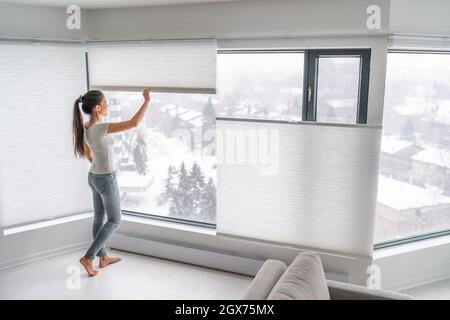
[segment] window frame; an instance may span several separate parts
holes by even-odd
[[[263,54],[278,53],[304,53],[302,93],[302,108],[301,121],[306,121],[317,122],[316,117],[316,109],[317,83],[318,83],[317,70],[318,65],[315,60],[321,56],[333,56],[337,57],[352,56],[356,56],[361,58],[358,89],[357,119],[354,123],[343,123],[329,122],[329,124],[342,124],[346,125],[359,124],[367,124],[368,106],[368,99],[370,76],[370,70],[371,48],[366,48],[362,49],[356,48],[344,48],[340,49],[218,49],[216,54]],[[259,120],[278,121],[283,122],[283,120],[275,119],[257,119],[249,118],[249,119],[238,117],[220,117],[230,119],[242,119],[250,121]],[[313,98],[308,103],[308,88],[311,87]]]
[[[367,124],[368,104],[368,100],[370,73],[370,67],[371,49],[313,49],[305,51],[303,98],[303,108],[302,121],[312,121],[317,122],[317,96],[318,74],[318,59],[322,57],[360,57],[361,61],[359,75],[357,113],[356,124]]]

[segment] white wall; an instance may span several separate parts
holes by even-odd
[[[421,0],[391,0],[390,19],[390,25],[389,29],[390,33],[398,33],[422,35],[437,35],[450,36],[450,19],[449,15],[450,11],[450,1],[446,0],[429,0],[425,1]]]
[[[0,3],[0,38],[31,38],[54,39],[102,39],[106,40],[119,39],[164,38],[201,38],[205,37],[226,38],[257,37],[302,36],[385,34],[389,31],[389,0],[342,0],[338,1],[328,0],[247,0],[235,2],[205,3],[129,8],[82,10],[81,30],[70,30],[65,27],[68,15],[63,7],[53,7]],[[372,4],[379,4],[382,21],[380,30],[370,31],[366,28],[367,7]]]
[[[68,16],[63,8],[5,3],[0,3],[0,38],[34,38],[79,40],[84,39],[113,39],[177,37],[220,37],[218,38],[309,36],[401,33],[450,36],[450,20],[447,15],[450,10],[450,0],[375,0],[342,0],[338,1],[328,0],[266,0],[254,1],[249,0],[229,3],[207,3],[120,9],[98,9],[82,11],[81,30],[70,30],[66,28],[66,20]],[[380,4],[382,11],[382,28],[374,33],[366,29],[365,20],[367,16],[365,10],[369,4]]]
[[[44,257],[80,248],[89,245],[92,238],[92,218],[85,219],[61,224],[14,234],[5,235],[0,231],[0,269],[5,268]],[[78,260],[72,263],[77,264]]]
[[[376,34],[384,34],[388,33],[389,13],[389,0],[342,0],[338,1],[330,0],[260,0],[258,1],[246,1],[166,6],[120,9],[105,9],[91,10],[87,11],[89,35],[90,39],[109,39],[176,38],[207,37],[224,38],[300,36],[347,35]],[[368,30],[366,24],[367,15],[366,10],[368,6],[377,3],[381,9],[381,29],[374,31]]]
[[[86,16],[82,11],[81,18],[81,29],[69,30],[66,26],[66,19],[70,16],[66,13],[65,8],[60,8],[40,6],[19,5],[19,4],[0,3],[0,38],[23,38],[28,39],[33,38],[50,39],[73,40],[84,40],[87,36],[87,29]]]

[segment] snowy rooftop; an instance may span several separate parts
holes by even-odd
[[[445,196],[423,188],[383,176],[379,176],[378,189],[378,202],[396,210],[401,211],[410,209],[428,207],[443,204],[450,204],[450,197]]]
[[[177,107],[177,106],[173,104],[169,104],[162,107],[161,110],[165,112],[169,112],[171,116],[175,116],[177,115],[183,120],[191,123],[197,126],[201,126],[203,122],[201,121],[203,116],[201,112],[196,111],[182,107]]]
[[[450,168],[450,151],[449,151],[442,149],[438,149],[433,147],[429,147],[419,152],[411,158],[414,160],[423,162],[446,168]]]
[[[397,136],[384,136],[382,137],[381,146],[381,152],[386,153],[393,154],[408,147],[412,145],[412,143],[404,140],[402,140]]]
[[[182,120],[189,121],[196,119],[202,118],[202,113],[200,112],[187,109],[185,110],[183,110],[179,115],[179,116]],[[183,109],[185,108],[180,108]]]

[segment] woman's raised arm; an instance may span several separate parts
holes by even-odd
[[[108,127],[107,133],[114,133],[128,130],[137,126],[142,119],[146,111],[151,99],[150,96],[150,90],[151,89],[147,88],[143,91],[144,102],[140,108],[134,116],[130,119],[129,120],[115,123],[110,123]]]

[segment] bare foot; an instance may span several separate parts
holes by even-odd
[[[93,266],[92,259],[86,258],[88,257],[83,256],[79,261],[84,267],[90,277],[97,275],[98,271],[94,270]]]
[[[102,256],[100,257],[99,266],[101,268],[103,268],[110,264],[113,264],[117,262],[121,261],[121,258],[112,257],[106,256]]]

